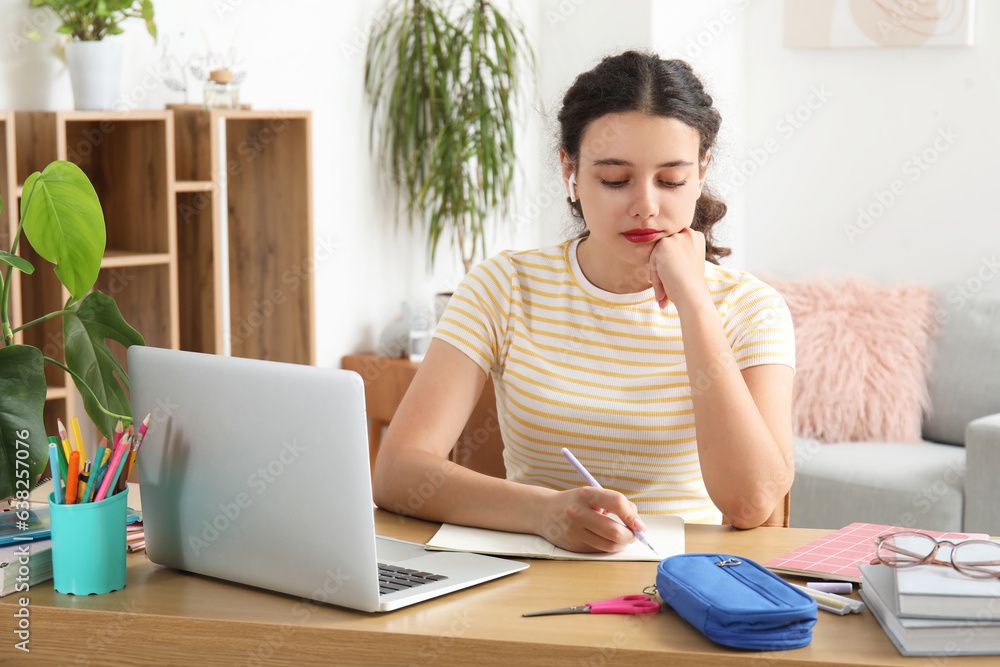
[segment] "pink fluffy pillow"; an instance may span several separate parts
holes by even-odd
[[[796,435],[826,442],[861,441],[885,441],[908,442],[921,440],[921,413],[929,407],[926,377],[929,366],[934,317],[934,293],[925,286],[884,287],[853,277],[837,285],[821,278],[807,281],[770,277],[764,279],[783,296],[792,314],[795,331],[797,371],[793,387],[793,428]]]

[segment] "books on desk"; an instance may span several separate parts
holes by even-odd
[[[979,579],[967,576],[950,567],[936,566],[916,566],[896,570],[895,577],[898,610],[901,616],[980,620],[985,619],[1000,619],[1000,580],[995,578]],[[950,559],[950,546],[940,544],[934,558],[947,563]]]
[[[988,597],[989,612],[972,618],[918,617],[901,612],[899,605],[899,575],[905,575],[917,570],[931,570],[954,571],[949,568],[929,565],[903,569],[896,569],[881,565],[861,564],[860,569],[862,576],[861,596],[902,656],[1000,655],[1000,599]],[[938,599],[943,604],[946,598],[960,601],[964,596],[939,594]],[[969,579],[974,584],[990,584],[988,581]],[[942,604],[941,610],[946,612],[949,606]],[[955,571],[955,577],[967,578]],[[982,596],[976,596],[981,602]]]
[[[570,560],[654,561],[658,562],[664,558],[684,552],[684,522],[680,517],[667,515],[643,515],[642,519],[647,528],[646,535],[656,554],[636,540],[623,551],[614,553],[577,553],[558,548],[543,538],[535,535],[506,532],[448,524],[444,524],[424,548],[432,550],[443,550],[460,551],[502,556]]]
[[[27,540],[6,546],[0,547],[0,597],[17,592],[27,593],[30,587],[53,578],[50,537],[41,539]]]

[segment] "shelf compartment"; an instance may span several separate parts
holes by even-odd
[[[172,313],[175,301],[171,288],[171,265],[130,265],[121,267],[101,268],[94,288],[113,298],[126,322],[142,335],[147,345],[164,348],[176,348],[176,313]],[[125,365],[125,347],[109,339],[108,344],[121,363]]]
[[[212,146],[208,141],[211,115],[195,105],[167,105],[173,111],[176,133],[176,181],[181,182],[212,182]]]
[[[108,120],[115,115],[91,118],[87,115],[78,113],[67,117],[65,124],[65,155],[85,172],[93,184],[103,207],[107,232],[107,247],[137,253],[170,253],[170,218],[172,190],[168,153],[168,128],[165,118],[138,120]]]
[[[315,266],[312,252],[310,142],[308,116],[257,115],[250,113],[225,114],[226,168],[226,210],[227,214],[231,353],[235,356],[308,364],[314,362],[312,283]]]
[[[216,325],[218,302],[216,268],[213,250],[215,246],[213,219],[213,203],[211,197],[202,192],[182,192],[177,194],[178,285],[180,302],[185,304],[185,314],[180,323],[180,347],[184,350],[207,353],[218,353],[222,348],[221,333]]]

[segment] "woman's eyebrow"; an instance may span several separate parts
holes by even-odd
[[[628,161],[616,158],[605,158],[600,160],[596,160],[592,162],[592,166],[617,166],[634,167],[633,163]],[[693,163],[685,160],[674,160],[657,165],[657,168],[669,168],[683,166],[693,166]]]

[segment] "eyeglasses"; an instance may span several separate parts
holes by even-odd
[[[966,576],[983,579],[1000,578],[1000,543],[983,540],[971,540],[956,542],[936,539],[926,534],[915,532],[897,532],[878,537],[875,541],[876,553],[871,565],[880,563],[895,568],[905,568],[928,564],[950,566]],[[942,545],[948,545],[950,549],[950,561],[935,559],[938,549]]]

